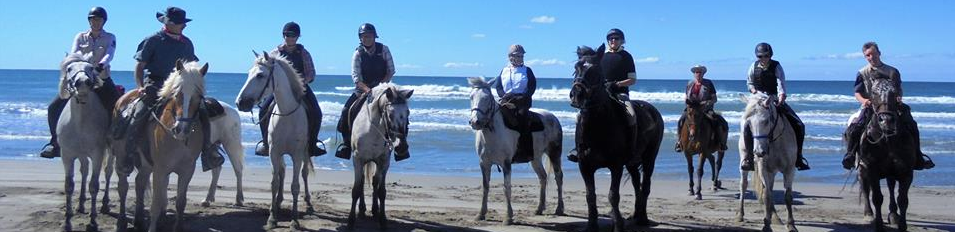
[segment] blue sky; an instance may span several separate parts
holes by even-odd
[[[688,68],[695,64],[707,65],[710,71],[707,76],[714,79],[743,79],[748,65],[754,60],[753,49],[757,42],[769,41],[791,80],[853,80],[855,72],[866,62],[861,56],[861,44],[870,40],[880,43],[885,62],[899,68],[906,81],[953,81],[955,67],[955,1],[716,1],[457,1],[453,0],[387,1],[199,1],[32,1],[2,1],[0,8],[0,69],[55,69],[77,32],[88,29],[85,13],[94,5],[104,6],[110,14],[105,28],[118,36],[118,47],[113,64],[114,70],[131,70],[134,64],[132,57],[138,42],[161,27],[153,15],[169,6],[183,7],[193,20],[184,32],[195,42],[197,54],[215,72],[244,73],[252,64],[251,50],[269,50],[282,42],[281,29],[284,22],[295,21],[303,25],[301,42],[311,51],[319,74],[349,74],[351,54],[358,43],[357,26],[364,22],[372,22],[379,28],[380,40],[391,48],[399,75],[458,76],[495,75],[506,62],[505,55],[508,45],[520,42],[527,50],[526,60],[539,77],[567,78],[571,75],[576,45],[599,46],[609,28],[620,27],[627,35],[626,47],[637,59],[638,79],[687,79],[691,77]]]

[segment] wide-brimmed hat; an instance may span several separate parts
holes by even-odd
[[[705,66],[701,65],[698,65],[694,66],[690,69],[691,73],[700,72],[704,74],[707,72],[707,68]]]
[[[184,24],[193,20],[186,17],[186,11],[180,8],[176,7],[168,7],[164,13],[157,12],[156,17],[158,21],[164,24]]]

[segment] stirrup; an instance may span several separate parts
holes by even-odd
[[[264,143],[265,142],[261,140],[256,144],[255,151],[255,155],[260,156],[267,157],[269,156],[268,151],[268,144]]]
[[[310,148],[310,154],[312,157],[316,157],[321,156],[327,154],[326,146],[324,142],[318,139],[317,143],[321,143],[321,147],[315,144],[311,144],[309,150]],[[314,150],[311,149],[314,148]]]
[[[342,159],[346,159],[347,160],[351,158],[352,149],[348,146],[344,144],[339,144],[338,148],[337,148],[335,156]]]
[[[797,160],[796,165],[795,165],[799,171],[807,170],[811,169],[809,165],[808,164],[808,160],[804,158],[806,157],[801,157],[801,159]]]
[[[572,162],[576,163],[580,161],[579,160],[578,153],[576,148],[573,148],[568,154],[568,155],[567,159]]]
[[[59,151],[59,147],[57,145],[53,145],[55,144],[51,142],[44,145],[41,149],[40,156],[43,158],[54,159],[52,158],[60,157]]]
[[[680,143],[678,142],[676,143],[674,148],[675,152],[681,152],[683,151]]]
[[[922,161],[921,166],[914,170],[923,170],[930,169],[935,167],[935,165],[931,158],[925,154],[924,153],[920,153]]]

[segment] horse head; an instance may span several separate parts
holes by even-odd
[[[705,116],[701,114],[703,113],[702,104],[687,104],[686,109],[686,118],[684,126],[687,127],[688,141],[696,141],[696,135],[698,135],[699,130],[700,126],[698,125],[703,125]]]
[[[397,154],[408,154],[408,147],[407,140],[410,111],[407,102],[413,94],[413,90],[400,90],[397,85],[389,83],[383,83],[372,89],[370,106],[366,106],[374,113],[380,114],[381,118],[380,122],[384,124],[384,137],[392,143]]]
[[[469,123],[473,130],[491,129],[494,115],[498,109],[497,103],[491,92],[490,85],[483,77],[472,77],[467,79],[471,87],[473,88],[470,94],[471,105]]]
[[[265,97],[274,92],[275,66],[276,66],[275,57],[263,51],[262,55],[260,55],[253,50],[255,57],[252,68],[249,71],[247,79],[239,93],[236,100],[236,104],[239,111],[251,111],[254,105],[259,102]]]
[[[788,123],[784,120],[781,120],[781,115],[777,114],[776,104],[777,100],[763,93],[758,93],[747,97],[742,97],[747,104],[741,123],[752,132],[753,146],[753,153],[758,156],[762,157],[768,154],[770,143],[778,138],[779,134],[774,133],[777,126],[782,123]]]
[[[897,133],[899,117],[899,92],[888,78],[876,78],[873,82],[873,89],[870,100],[876,116],[876,120],[879,128],[884,135],[881,136],[886,137],[894,135]]]
[[[603,78],[599,68],[599,63],[601,54],[589,47],[585,46],[578,46],[577,51],[578,59],[575,65],[574,79],[570,93],[571,106],[580,109],[586,108],[601,102],[598,98],[594,98],[599,95],[603,95],[599,88],[603,86]]]
[[[208,70],[208,62],[200,67],[197,61],[185,62],[181,60],[177,60],[175,70],[172,72],[160,91],[159,96],[167,102],[160,117],[160,124],[170,132],[173,137],[178,140],[185,140],[194,129],[194,123],[198,118],[199,110],[204,98],[204,77]]]
[[[91,61],[91,54],[84,55],[81,53],[74,53],[66,56],[61,64],[60,98],[74,97],[79,104],[85,104],[88,94],[94,89],[102,86],[105,73],[98,71]]]

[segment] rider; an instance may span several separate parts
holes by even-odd
[[[702,104],[705,115],[713,122],[714,127],[723,130],[728,129],[725,124],[718,122],[720,116],[712,109],[717,101],[717,91],[712,82],[712,81],[703,77],[707,71],[706,67],[702,65],[696,65],[689,70],[694,74],[694,78],[688,82],[685,92],[685,101],[687,105],[697,105]],[[716,133],[717,137],[717,141],[720,141],[722,150],[727,150],[726,145],[725,133]],[[678,128],[682,128],[686,117],[686,111],[684,111],[678,122]],[[675,152],[682,152],[682,148],[680,142],[679,134],[678,133],[675,148]]]
[[[128,131],[113,133],[118,138],[124,134],[127,135],[127,152],[131,154],[137,151],[136,146],[142,146],[146,144],[143,137],[149,113],[156,104],[158,99],[157,93],[174,68],[177,60],[194,61],[200,60],[195,54],[192,41],[182,33],[187,24],[191,19],[186,18],[186,13],[183,9],[176,7],[168,7],[165,12],[156,14],[157,20],[164,25],[161,31],[147,37],[139,44],[134,57],[137,61],[134,71],[134,78],[141,94],[140,100],[135,103],[134,110],[128,123]],[[209,119],[205,109],[202,105],[197,113],[204,133],[201,159],[203,172],[219,167],[223,164],[224,159],[210,142],[210,133]]]
[[[283,30],[284,43],[279,45],[273,52],[277,51],[284,56],[290,61],[293,67],[301,76],[305,82],[305,98],[302,99],[308,120],[308,128],[309,150],[311,156],[320,156],[326,154],[326,151],[317,146],[318,134],[321,125],[322,113],[315,96],[308,83],[313,82],[315,77],[315,71],[311,55],[302,45],[297,43],[301,33],[300,26],[294,22],[289,22],[284,25]],[[263,110],[260,110],[259,115],[261,119],[259,126],[262,134],[262,145],[256,149],[255,154],[261,156],[268,156],[268,143],[267,139],[268,127],[268,122],[272,115],[267,109],[272,103],[274,99],[273,96],[268,96],[261,104]]]
[[[530,125],[529,110],[532,104],[532,97],[536,89],[536,78],[531,68],[524,65],[524,59],[525,49],[520,44],[514,44],[509,47],[508,56],[509,64],[504,67],[494,83],[495,89],[502,103],[511,103],[513,108],[502,107],[501,110],[506,119],[513,118],[518,124],[520,134],[517,151],[512,161],[516,163],[528,162],[533,159],[533,143]]]
[[[363,104],[359,103],[356,108],[351,106],[356,102],[364,99],[371,89],[383,82],[390,82],[395,73],[395,69],[392,56],[389,47],[375,41],[378,36],[375,26],[369,23],[365,23],[359,26],[358,35],[360,43],[353,55],[352,62],[352,78],[356,87],[354,92],[346,101],[339,120],[337,128],[342,135],[342,141],[340,142],[336,152],[336,157],[344,159],[350,159],[352,149],[350,144],[351,140],[351,125],[354,119],[348,115],[357,114]],[[403,154],[395,154],[395,160],[400,161],[409,158],[411,155]]]
[[[778,61],[771,59],[773,55],[772,47],[767,43],[759,43],[754,50],[758,60],[749,67],[747,83],[749,91],[754,94],[758,92],[762,92],[772,97],[778,97],[777,109],[786,117],[795,131],[797,143],[797,157],[795,166],[799,170],[808,170],[810,168],[802,154],[802,149],[805,133],[805,126],[793,110],[786,104],[785,75],[782,67]],[[748,128],[742,133],[745,137],[745,158],[741,166],[741,170],[754,171],[752,147],[752,135]]]
[[[900,106],[900,122],[904,125],[908,127],[915,139],[918,152],[918,156],[913,167],[914,170],[932,169],[935,165],[928,156],[921,151],[918,126],[911,115],[911,108],[906,104],[902,103],[902,92],[901,77],[899,71],[895,68],[882,62],[880,58],[881,54],[878,45],[874,42],[868,42],[863,45],[863,53],[868,63],[858,71],[855,83],[855,97],[861,104],[859,112],[849,121],[851,122],[845,132],[847,141],[847,151],[842,162],[844,169],[853,169],[856,159],[854,154],[858,151],[859,141],[868,118],[871,118],[872,114],[871,104],[869,100],[872,86],[866,86],[867,81],[878,78],[889,78],[898,90],[898,95]]]
[[[108,17],[106,10],[102,7],[94,7],[89,12],[87,18],[91,29],[78,33],[75,37],[70,50],[71,53],[78,53],[88,54],[92,53],[91,61],[96,65],[95,71],[106,77],[103,81],[102,86],[93,90],[97,95],[108,112],[112,112],[113,107],[120,95],[116,89],[113,81],[110,77],[110,63],[113,57],[115,49],[115,37],[112,33],[106,32],[103,28]],[[64,99],[57,96],[50,104],[48,108],[48,120],[51,137],[50,141],[40,154],[41,157],[48,158],[60,157],[56,131],[56,126],[60,116],[69,99]]]

